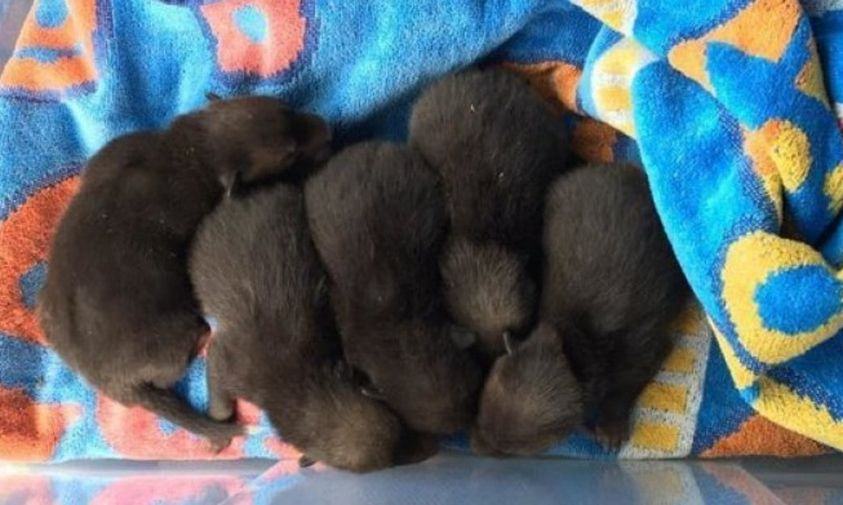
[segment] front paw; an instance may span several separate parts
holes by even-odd
[[[438,453],[439,447],[439,441],[438,437],[431,435],[412,432],[407,432],[404,437],[396,455],[396,464],[403,465],[419,463],[428,459]]]
[[[222,452],[227,448],[228,448],[231,443],[232,438],[220,438],[210,439],[211,449],[214,453],[214,454],[218,455]]]
[[[630,435],[629,424],[629,419],[622,419],[620,420],[605,420],[598,423],[595,427],[594,431],[595,437],[599,443],[609,450],[617,452],[628,439]]]
[[[234,416],[234,409],[233,404],[228,404],[224,402],[219,403],[212,403],[209,407],[208,414],[211,419],[221,422],[227,422],[233,420]]]

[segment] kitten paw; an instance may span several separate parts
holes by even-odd
[[[231,443],[231,438],[223,438],[219,439],[214,439],[210,440],[211,450],[217,455],[226,449]]]
[[[233,406],[229,405],[224,405],[212,403],[209,408],[208,412],[208,416],[212,419],[216,421],[223,422],[231,421],[234,416],[234,410]]]
[[[618,451],[621,447],[628,439],[630,435],[629,430],[629,423],[627,419],[622,420],[606,421],[599,423],[594,429],[595,437],[600,444],[613,451]]]

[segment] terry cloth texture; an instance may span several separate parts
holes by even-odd
[[[677,9],[675,0],[338,1],[330,0],[36,0],[0,78],[0,459],[54,461],[78,458],[193,459],[289,455],[258,410],[243,405],[241,416],[257,428],[216,457],[202,441],[140,409],[126,409],[96,393],[62,363],[45,342],[32,308],[46,270],[45,259],[52,231],[75,190],[84,161],[111,138],[136,130],[163,127],[176,115],[202,106],[208,91],[227,96],[255,93],[281,96],[295,106],[323,115],[335,126],[341,144],[372,137],[404,138],[410,103],[423,86],[439,76],[473,64],[503,64],[526,75],[547,98],[569,112],[574,151],[588,160],[632,160],[645,166],[669,238],[699,300],[676,323],[678,346],[637,405],[631,441],[618,454],[629,458],[756,454],[807,455],[843,448],[843,281],[843,229],[838,218],[843,201],[843,144],[839,119],[843,106],[843,2],[836,0],[692,0]],[[199,357],[177,389],[197,408],[205,408],[204,361]],[[586,433],[577,433],[553,450],[553,454],[610,458]]]

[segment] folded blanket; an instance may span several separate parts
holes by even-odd
[[[340,2],[325,0],[179,0],[132,2],[93,0],[36,0],[0,79],[0,459],[54,461],[76,458],[213,458],[204,442],[140,409],[125,409],[95,392],[67,368],[47,346],[33,314],[34,299],[46,272],[45,258],[51,232],[77,185],[84,160],[111,138],[137,129],[161,127],[176,115],[203,105],[207,91],[226,96],[249,93],[277,95],[331,120],[342,143],[371,137],[404,138],[409,105],[422,86],[440,75],[471,64],[503,64],[526,75],[548,99],[569,111],[574,151],[587,160],[633,160],[644,165],[668,235],[706,315],[695,305],[676,322],[677,347],[637,405],[632,437],[619,456],[633,458],[752,454],[805,455],[843,448],[843,338],[835,337],[843,324],[839,268],[843,262],[843,228],[837,218],[843,202],[843,141],[835,111],[843,109],[843,2],[829,0],[705,0],[679,9],[669,0],[497,0],[481,2],[444,2],[439,0]],[[277,441],[260,412],[244,404],[240,416],[258,427],[217,457],[289,456],[290,449]],[[205,407],[204,360],[197,359],[178,389],[197,408]],[[554,454],[594,457],[606,454],[586,433],[578,433],[553,450]]]

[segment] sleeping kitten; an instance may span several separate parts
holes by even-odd
[[[492,357],[504,352],[504,336],[527,331],[535,315],[537,284],[541,262],[540,243],[544,194],[555,176],[564,169],[567,156],[566,131],[560,117],[519,76],[500,70],[462,72],[446,77],[430,86],[420,97],[413,108],[410,127],[410,142],[442,177],[451,227],[450,238],[441,258],[447,308],[456,322],[477,333],[480,348]]]
[[[224,422],[232,416],[234,398],[241,397],[262,408],[283,438],[305,454],[311,460],[319,460],[336,467],[360,472],[383,468],[402,461],[402,444],[411,436],[386,406],[364,395],[343,360],[330,309],[325,276],[310,238],[304,208],[303,195],[291,186],[281,184],[245,198],[226,200],[203,222],[191,254],[190,272],[204,312],[214,316],[220,325],[208,350],[208,383],[211,417]]]
[[[575,423],[571,408],[559,402],[547,402],[546,410],[531,423],[522,412],[534,412],[536,405],[546,403],[543,398],[567,395],[572,399],[581,395],[584,403],[584,418],[593,425],[601,442],[615,449],[628,438],[630,414],[641,391],[657,372],[673,343],[666,327],[686,302],[690,292],[658,217],[644,173],[636,167],[625,165],[588,165],[560,177],[551,188],[546,206],[544,240],[545,272],[539,328],[509,355],[500,358],[486,383],[477,424],[477,437],[493,447],[510,453],[529,454],[540,452],[565,436]],[[573,385],[563,386],[561,379],[572,374],[583,388],[580,394]],[[543,370],[541,380],[535,380],[536,374],[503,373],[512,369]],[[550,351],[539,353],[529,351],[538,345],[538,340]],[[516,428],[508,419],[517,415],[524,421]],[[566,389],[550,394],[549,387]],[[489,427],[503,427],[496,432]]]
[[[481,381],[479,369],[470,356],[451,340],[449,327],[440,303],[440,282],[437,259],[445,233],[446,220],[436,177],[416,151],[393,144],[372,142],[352,146],[331,159],[324,169],[309,180],[306,186],[307,209],[314,241],[331,279],[332,304],[336,313],[345,354],[350,364],[364,373],[371,382],[372,394],[383,397],[412,429],[433,434],[451,433],[468,426],[473,418],[477,392]]]
[[[39,297],[39,319],[49,341],[64,360],[94,386],[122,404],[140,406],[222,446],[242,431],[235,425],[211,420],[195,411],[169,388],[180,378],[197,350],[198,341],[208,330],[195,302],[186,266],[188,248],[200,221],[232,187],[258,183],[296,166],[309,163],[329,139],[328,127],[316,116],[295,113],[278,100],[265,97],[248,97],[211,102],[207,108],[176,118],[167,130],[134,133],[112,140],[90,160],[84,172],[81,187],[65,213],[53,240],[46,283]]]

